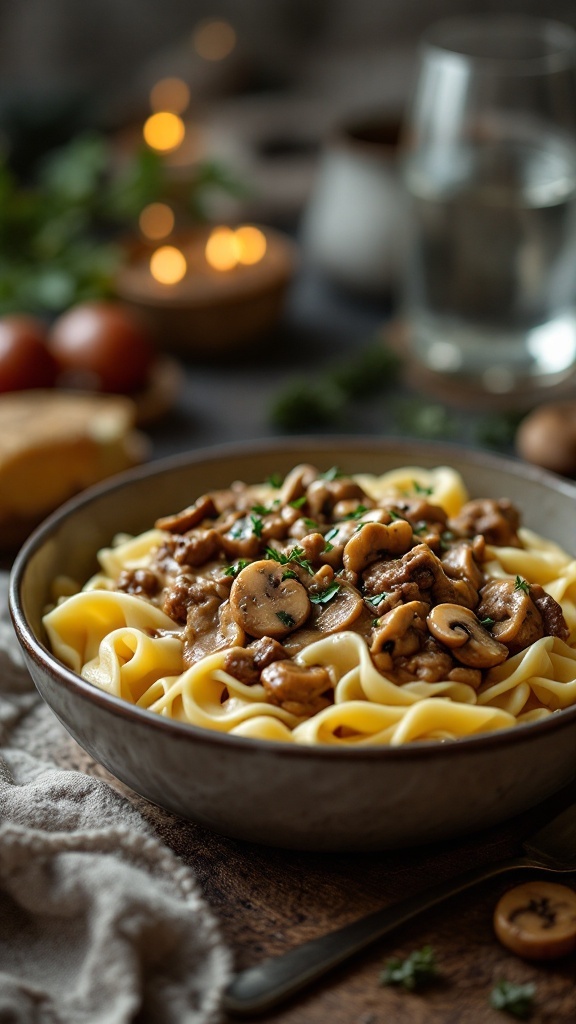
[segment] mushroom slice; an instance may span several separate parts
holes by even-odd
[[[238,574],[231,588],[230,603],[233,616],[238,625],[250,635],[257,638],[266,636],[276,639],[283,638],[301,626],[309,615],[311,606],[306,590],[300,582],[292,576],[285,578],[287,568],[269,559],[252,562]]]
[[[337,590],[326,603],[315,604],[305,628],[291,634],[283,644],[291,656],[305,647],[332,634],[350,629],[357,622],[365,607],[361,594],[349,583],[338,580],[339,585]]]
[[[502,663],[509,656],[507,647],[495,640],[492,636],[482,625],[473,611],[460,605],[448,603],[442,603],[432,608],[427,617],[428,628],[433,637],[450,649],[454,657],[463,664],[475,668],[488,668]]]
[[[299,499],[305,494],[307,488],[318,476],[319,470],[311,464],[299,464],[290,471],[284,480],[279,495],[280,501],[282,505],[287,505],[292,501]]]
[[[343,559],[344,568],[359,573],[372,563],[385,558],[389,558],[404,554],[410,549],[413,539],[413,532],[411,524],[401,518],[388,524],[373,522],[365,522],[352,536],[344,548]]]
[[[218,511],[210,494],[206,494],[198,498],[195,503],[178,513],[157,519],[154,524],[156,528],[179,534],[186,533],[207,518],[216,519]]]
[[[231,647],[242,647],[246,639],[244,631],[233,617],[229,601],[224,601],[220,606],[212,624],[211,628],[193,630],[187,623],[183,651],[183,658],[185,665],[189,667],[204,657],[217,651]]]
[[[392,656],[411,655],[420,649],[426,633],[426,614],[428,610],[428,605],[419,601],[412,601],[405,604],[401,604],[385,614],[380,620],[374,634],[370,650],[374,654],[385,652]]]

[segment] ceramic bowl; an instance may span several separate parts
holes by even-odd
[[[541,802],[576,776],[576,708],[565,710],[536,723],[444,744],[426,742],[395,748],[324,749],[233,737],[174,722],[123,702],[93,687],[60,663],[47,648],[41,620],[52,578],[62,572],[83,581],[95,568],[95,553],[119,531],[141,532],[159,515],[184,507],[199,494],[239,479],[255,483],[306,460],[325,470],[336,463],[343,471],[380,472],[403,465],[451,465],[463,475],[472,496],[508,496],[522,508],[525,524],[576,552],[576,486],[528,465],[455,447],[406,442],[331,438],[219,448],[151,463],[91,489],[62,507],[38,528],[18,554],[11,578],[11,610],[19,641],[38,690],[75,739],[116,777],[154,803],[229,836],[276,846],[315,850],[384,849],[451,837],[492,825]]]

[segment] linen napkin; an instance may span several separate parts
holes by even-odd
[[[193,873],[156,836],[138,810],[104,780],[58,766],[58,752],[71,740],[48,707],[41,701],[22,662],[7,610],[7,573],[0,573],[0,1022],[17,1024],[208,1024],[219,1019],[220,996],[229,978],[230,960],[208,906],[204,903]]]

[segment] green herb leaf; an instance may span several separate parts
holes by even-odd
[[[515,579],[514,591],[522,590],[524,593],[529,594],[530,592],[530,584],[519,576],[517,575]]]
[[[449,549],[450,543],[454,538],[454,534],[448,530],[442,532],[440,539],[440,547],[441,551],[445,551]]]
[[[534,983],[517,984],[501,979],[493,989],[490,995],[490,1003],[493,1008],[504,1011],[519,1019],[527,1019],[532,1013],[536,987]]]
[[[304,517],[303,520],[304,524],[311,530],[318,531],[319,524],[315,520],[308,518]]]
[[[429,524],[425,521],[419,521],[413,528],[413,532],[418,535],[422,535],[426,534],[429,530]]]
[[[266,557],[276,561],[282,565],[286,565],[291,562],[295,562],[304,568],[310,575],[314,575],[314,570],[309,560],[304,557],[304,550],[300,547],[296,546],[288,555],[286,555],[271,547],[265,547],[265,553]]]
[[[433,487],[431,486],[426,487],[422,485],[417,481],[413,479],[412,484],[414,493],[420,495],[426,496],[430,496],[433,492]]]
[[[284,625],[289,628],[295,625],[295,620],[290,614],[283,611],[278,611],[280,612],[276,612],[276,615],[283,624]]]
[[[338,423],[343,412],[344,398],[341,391],[333,386],[301,379],[293,381],[274,402],[269,414],[273,425],[285,431],[299,431],[315,428],[332,426]]]
[[[389,960],[380,976],[381,985],[398,985],[410,991],[426,986],[438,978],[438,972],[435,957],[432,948],[427,946],[421,950],[412,952],[406,959],[402,960],[396,958]]]
[[[488,616],[479,621],[480,623],[485,629],[490,630],[494,624],[495,620]]]
[[[267,477],[265,482],[270,486],[278,490],[282,485],[283,481],[283,477],[278,473],[274,473]]]
[[[303,495],[295,500],[289,502],[289,505],[295,509],[299,509],[303,507],[307,500],[307,495]]]
[[[283,581],[287,579],[298,579],[298,577],[296,573],[292,570],[288,569],[283,573],[282,578]]]
[[[368,507],[361,504],[359,504],[354,512],[349,513],[343,517],[346,520],[353,520],[360,519],[362,515],[369,511]]]
[[[394,353],[379,339],[376,343],[368,346],[352,359],[344,361],[331,372],[331,380],[351,399],[359,398],[364,399],[368,395],[373,395],[383,390],[396,380],[401,363],[399,357]]]
[[[264,524],[262,519],[252,514],[250,518],[252,525],[254,535],[258,538],[262,537],[262,533]]]
[[[310,593],[309,596],[311,603],[316,604],[326,604],[337,594],[340,589],[340,585],[338,582],[334,581],[322,592],[314,594]]]
[[[318,479],[321,479],[330,482],[343,477],[345,474],[336,466],[332,466],[330,469],[323,473],[319,474]]]
[[[365,598],[369,603],[375,607],[379,607],[380,604],[387,598],[388,594],[387,592],[380,592],[382,593]]]
[[[327,543],[331,543],[335,539],[339,532],[339,527],[334,527],[327,531],[328,532],[324,535]]]
[[[246,566],[250,564],[250,561],[245,559],[240,559],[235,563],[230,565],[224,569],[224,576],[235,578]]]
[[[271,506],[266,506],[261,504],[257,504],[252,507],[252,511],[258,515],[265,515],[270,514],[277,510],[279,504],[279,500],[273,502]]]

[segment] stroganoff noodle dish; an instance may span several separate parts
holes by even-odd
[[[98,554],[101,571],[74,593],[70,581],[55,580],[55,603],[43,620],[53,652],[83,678],[111,694],[163,716],[239,736],[316,745],[401,744],[425,740],[447,741],[531,722],[576,704],[576,561],[557,545],[522,526],[520,511],[507,499],[470,498],[460,475],[448,467],[395,469],[380,476],[342,476],[335,468],[323,473],[312,465],[298,465],[283,479],[256,485],[240,483],[201,496],[182,511],[160,518],[149,531],[135,537],[120,536]]]

